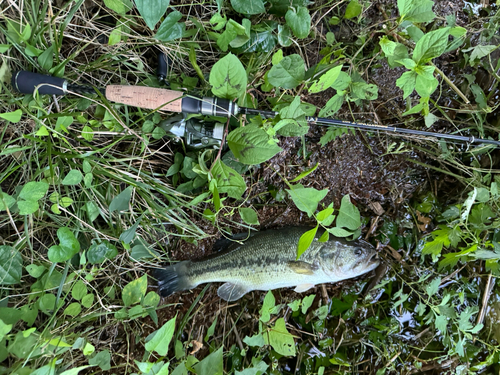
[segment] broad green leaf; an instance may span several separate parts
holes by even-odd
[[[382,50],[386,56],[391,56],[393,55],[398,44],[398,43],[392,41],[388,39],[388,37],[384,35],[379,41],[380,47],[381,45]]]
[[[144,245],[145,244],[140,243],[140,244],[133,246],[133,247],[130,252],[130,258],[134,259],[135,260],[148,259],[158,257],[160,254],[152,248],[149,247]]]
[[[416,66],[416,68],[415,65],[411,67],[405,66],[409,69],[413,69],[415,66],[415,72],[420,76],[426,79],[430,80],[434,78],[434,74],[435,68],[436,67],[427,65]],[[415,64],[412,59],[405,59],[414,63]]]
[[[85,365],[81,366],[75,367],[65,371],[61,372],[60,375],[75,375],[79,374],[79,372],[89,367],[92,367],[89,365]],[[34,374],[36,375],[38,375],[39,374]],[[33,374],[35,373],[31,373]]]
[[[148,340],[150,336],[146,338],[146,342],[145,349],[150,352],[154,351],[161,356],[165,356],[167,354],[169,345],[174,333],[175,328],[175,324],[176,318],[174,317],[167,322],[158,330],[154,332],[154,336]]]
[[[468,217],[473,204],[476,199],[477,193],[479,191],[475,187],[473,191],[469,192],[468,197],[463,204],[464,209],[461,215],[461,218],[464,222]]]
[[[231,5],[236,12],[243,14],[252,15],[264,13],[265,9],[263,0],[254,0],[250,1],[246,0],[231,0]]]
[[[284,50],[280,49],[278,51],[273,54],[272,59],[272,64],[273,66],[278,64],[284,58],[283,51]]]
[[[439,286],[441,283],[441,279],[442,278],[438,277],[434,279],[426,286],[426,292],[429,297],[431,297],[436,294],[439,288]]]
[[[82,351],[85,356],[88,356],[95,352],[95,347],[91,344],[88,342],[86,342],[84,347]]]
[[[114,11],[120,14],[124,14],[132,9],[133,5],[132,4],[129,0],[104,0],[104,4],[109,8]]]
[[[445,27],[430,32],[424,35],[416,44],[414,49],[412,58],[418,65],[422,65],[428,62],[437,57],[441,56],[445,50],[447,46],[448,42],[448,37],[450,29],[449,27]]]
[[[68,315],[74,317],[78,316],[79,315],[81,311],[81,307],[80,303],[76,302],[74,302],[72,303],[66,307],[63,313],[64,315]]]
[[[473,50],[470,56],[470,63],[472,67],[473,65],[478,62],[474,60],[479,60],[484,57],[488,55],[493,51],[499,47],[495,45],[477,45]]]
[[[446,226],[440,226],[441,229],[436,230],[431,234],[434,238],[432,241],[425,243],[422,249],[422,255],[431,254],[436,261],[441,252],[443,247],[448,247],[450,244],[450,240],[448,236],[449,230]]]
[[[274,14],[281,17],[284,16],[290,7],[295,7],[293,8],[302,7],[306,7],[312,3],[310,0],[268,0],[267,3],[272,5],[268,12],[271,14]]]
[[[111,365],[110,362],[111,358],[109,350],[105,350],[101,351],[94,356],[94,357],[89,359],[89,365],[95,366],[99,366],[100,370],[107,371],[111,369]]]
[[[0,320],[0,342],[2,341],[6,334],[7,335],[11,330],[13,325],[11,324],[5,324],[1,318]]]
[[[134,239],[136,232],[142,218],[141,216],[131,227],[126,230],[121,234],[119,239],[125,243],[128,244]]]
[[[129,186],[113,199],[110,204],[109,209],[110,212],[119,211],[128,211],[129,209],[129,204],[131,199],[133,188],[132,186]]]
[[[218,61],[212,68],[210,74],[209,81],[212,86],[212,90],[213,94],[219,97],[229,99],[233,99],[241,97],[246,92],[247,80],[247,74],[242,64],[238,58],[231,53],[230,53]]]
[[[216,179],[217,183],[217,188],[220,193],[227,193],[231,197],[236,199],[240,199],[246,189],[246,185],[245,181],[242,176],[233,169],[226,165],[219,159],[212,165],[211,171],[212,175]]]
[[[335,95],[329,99],[325,106],[320,110],[319,115],[319,116],[324,117],[328,117],[332,116],[336,113],[338,112],[344,102],[345,98],[344,95],[341,95],[337,94]],[[327,142],[322,142],[323,147]]]
[[[49,260],[55,263],[59,262],[63,262],[72,258],[76,254],[80,251],[80,245],[78,241],[71,231],[71,230],[65,227],[63,227],[58,229],[57,234],[60,244],[50,247],[48,251],[48,256]]]
[[[397,5],[399,10],[400,16],[403,20],[407,20],[413,22],[428,22],[432,21],[435,17],[432,7],[435,3],[431,0],[398,0]]]
[[[361,13],[363,8],[361,4],[359,4],[358,0],[351,0],[346,8],[345,14],[344,17],[346,19],[350,19],[359,16]]]
[[[361,99],[374,100],[378,98],[378,86],[374,84],[368,84],[364,82],[353,82],[352,85],[352,97],[355,98]]]
[[[398,43],[397,44],[392,55],[387,56],[387,62],[390,68],[394,68],[400,66],[401,66],[401,64],[396,62],[402,59],[408,58],[408,51],[406,47],[402,44]]]
[[[108,41],[108,45],[111,46],[115,45],[119,43],[120,43],[122,34],[122,26],[118,26],[113,29],[109,35]],[[81,134],[85,139],[90,141],[93,136],[91,133],[89,137],[89,133],[88,131],[89,130],[85,131],[85,135]],[[84,129],[89,128],[87,125]],[[91,139],[86,139],[89,138]]]
[[[80,301],[88,292],[87,288],[85,284],[82,280],[78,280],[73,286],[71,291],[71,295],[75,300]]]
[[[286,356],[296,356],[295,344],[293,336],[290,334],[286,328],[286,324],[284,318],[279,318],[275,323],[274,327],[270,328],[267,335],[265,338],[275,351],[279,354]]]
[[[420,75],[419,74],[416,78],[415,85],[415,89],[419,95],[423,98],[427,98],[436,90],[438,85],[439,85],[439,81],[435,78],[428,79]]]
[[[140,302],[145,295],[147,290],[147,273],[141,277],[128,283],[123,289],[122,294],[122,299],[126,307]],[[160,355],[165,355],[164,353]]]
[[[14,204],[15,203],[15,199],[13,197],[6,193],[4,193],[0,191],[0,211],[6,211],[8,207],[10,209]]]
[[[260,357],[252,357],[252,367],[247,368],[242,370],[243,371],[235,371],[235,375],[259,375],[266,374],[266,372],[268,368],[270,366],[263,361],[258,358]],[[260,337],[262,337],[262,334],[259,334]],[[324,375],[319,373],[318,373],[318,375]]]
[[[100,212],[100,211],[97,205],[92,201],[87,201],[84,206],[85,210],[86,211],[90,222],[92,222],[99,216]]]
[[[307,213],[310,218],[315,212],[320,201],[325,197],[328,192],[328,189],[326,189],[319,191],[313,188],[306,188],[300,184],[296,184],[298,185],[291,186],[290,189],[286,189],[298,209],[302,211]]]
[[[316,218],[318,222],[322,222],[328,218],[332,215],[334,210],[332,207],[327,207],[329,208],[324,209],[317,214]]]
[[[43,53],[38,56],[38,61],[40,65],[43,69],[47,71],[51,69],[53,65],[53,63],[54,45],[51,45],[50,47],[46,49]]]
[[[244,343],[250,346],[255,347],[261,347],[265,345],[265,343],[263,335],[260,333],[253,336],[246,336],[243,340]]]
[[[56,296],[51,293],[47,293],[43,295],[38,299],[38,307],[42,312],[47,313],[48,313],[54,309],[56,301]]]
[[[39,206],[37,201],[18,201],[18,203],[19,213],[22,215],[26,215],[34,213],[39,209]]]
[[[242,219],[246,224],[253,225],[259,225],[259,222],[258,217],[256,212],[253,208],[249,207],[241,207],[237,209]]]
[[[80,183],[82,181],[83,177],[82,173],[78,170],[77,169],[73,169],[69,171],[69,172],[65,177],[62,182],[63,185],[76,185]]]
[[[300,55],[296,54],[289,55],[291,56],[286,56],[276,65],[272,67],[267,76],[268,79],[271,84],[276,87],[280,87],[286,89],[292,89],[296,87],[304,80],[305,70],[304,62]]]
[[[346,228],[353,231],[359,228],[361,224],[361,219],[359,211],[356,206],[352,205],[349,195],[346,195],[342,198],[341,205],[337,219],[336,226]]]
[[[318,225],[316,227],[310,230],[309,230],[302,234],[299,240],[297,250],[297,255],[296,259],[298,260],[303,253],[307,250],[313,241],[316,235],[318,229]]]
[[[340,227],[332,227],[334,228],[329,228],[327,229],[329,233],[337,237],[342,237],[340,238],[351,236],[353,233],[351,231],[344,229]]]
[[[477,188],[476,201],[479,202],[484,203],[489,201],[490,199],[490,194],[488,189],[484,188]]]
[[[183,36],[185,29],[185,22],[177,22],[182,18],[182,14],[178,11],[174,11],[169,13],[160,26],[155,36],[155,38],[161,41],[166,42],[181,38]]]
[[[286,24],[284,25],[278,25],[278,43],[283,47],[288,47],[292,45],[293,41],[291,28],[287,25]]]
[[[20,109],[17,110],[12,112],[2,113],[0,113],[0,118],[2,118],[13,123],[16,123],[20,121],[22,114],[22,110]]]
[[[302,299],[302,306],[301,310],[304,315],[308,312],[307,311],[310,307],[314,301],[316,295],[314,294],[307,296]]]
[[[285,15],[285,19],[288,26],[292,29],[293,33],[297,38],[302,39],[307,37],[311,29],[311,18],[308,9],[305,7],[300,6],[296,8],[290,8]]]
[[[299,96],[296,96],[292,102],[288,105],[282,108],[279,112],[281,120],[274,126],[274,130],[279,134],[283,136],[292,137],[301,136],[307,134],[309,130],[309,126],[306,119],[305,114],[301,107],[300,98]]]
[[[246,125],[248,126],[238,128],[232,131],[227,138],[228,145],[231,150],[240,163],[251,165],[259,164],[268,160],[282,150],[275,142],[270,143],[269,135],[262,129],[255,125]]]
[[[269,30],[265,30],[257,31],[251,30],[249,34],[249,38],[247,39],[247,34],[238,36],[229,44],[232,46],[240,44],[244,40],[248,40],[242,45],[237,48],[233,48],[233,52],[238,54],[247,53],[257,52],[270,53],[275,49],[276,45],[276,36],[274,35],[272,30],[268,29]],[[250,24],[246,24],[244,19],[242,24],[250,26]]]
[[[22,189],[18,197],[27,201],[37,201],[44,197],[48,190],[49,186],[46,182],[27,182]]]
[[[46,267],[42,265],[31,264],[25,267],[30,276],[35,277],[33,278],[38,278],[45,272],[46,268]]]
[[[93,129],[89,126],[84,126],[82,130],[82,137],[89,142],[93,140],[94,134]],[[48,130],[47,133],[46,135],[48,135]],[[42,129],[41,127],[40,131]],[[39,135],[38,132],[37,135]]]
[[[218,31],[223,29],[227,22],[227,17],[226,15],[222,16],[219,11],[218,13],[217,11],[211,18],[209,22],[213,25],[214,24],[216,25],[212,27],[214,29],[212,30]]]
[[[260,311],[260,320],[265,323],[269,322],[271,313],[272,313],[275,308],[275,299],[274,295],[270,289],[266,295],[263,302],[262,307]]]
[[[112,259],[118,255],[118,251],[116,247],[108,241],[106,239],[100,243],[96,243],[91,245],[87,252],[87,259],[90,264],[98,264],[102,263],[107,259]]]
[[[314,82],[312,86],[307,90],[311,93],[317,93],[325,90],[329,88],[337,79],[342,69],[342,65],[330,69],[326,73],[322,75],[318,81]]]
[[[68,133],[70,132],[66,129],[74,122],[74,118],[71,116],[62,116],[57,118],[55,130],[59,132],[60,131],[65,131],[63,132]]]
[[[89,293],[82,298],[81,303],[85,308],[89,308],[92,306],[94,299],[94,294]]]
[[[408,71],[404,73],[403,73],[400,78],[397,79],[396,84],[399,87],[403,90],[403,99],[405,99],[412,93],[415,88],[416,83],[416,79],[418,76],[416,72],[412,71]]]
[[[161,18],[165,13],[169,5],[170,0],[135,0],[135,3],[140,14],[143,18],[149,28],[153,30]],[[178,20],[174,21],[177,22]]]
[[[22,257],[19,251],[18,251],[13,247],[5,245],[0,245],[0,285],[11,285],[20,283],[22,275],[22,267],[23,269],[22,261]]]
[[[222,345],[219,349],[211,353],[193,366],[196,374],[211,375],[223,375],[223,351],[224,347]],[[241,1],[247,1],[243,0]]]
[[[225,31],[219,36],[217,40],[217,44],[224,52],[228,50],[229,45],[234,48],[240,47],[246,43],[250,37],[250,27],[249,20],[245,19],[243,20],[244,26],[239,24],[231,19],[227,22]]]
[[[35,134],[37,136],[48,136],[49,134],[49,132],[46,127],[42,125],[39,129]]]

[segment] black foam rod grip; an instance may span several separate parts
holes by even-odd
[[[12,86],[18,91],[22,93],[29,94],[33,93],[36,87],[38,86],[38,93],[44,95],[46,94],[51,95],[62,95],[66,93],[67,82],[65,79],[41,74],[25,71],[17,71],[12,76]]]

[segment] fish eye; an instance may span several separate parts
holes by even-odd
[[[357,256],[361,256],[362,254],[363,253],[361,248],[356,248],[354,252],[355,255]]]

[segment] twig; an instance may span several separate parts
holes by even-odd
[[[491,272],[488,276],[488,278],[485,289],[483,295],[482,302],[482,306],[477,318],[476,325],[482,323],[484,319],[488,302],[491,295],[491,292],[494,286],[495,282],[496,279],[492,277],[492,276]]]
[[[240,349],[240,350],[244,350],[244,347],[237,329],[236,328],[235,323],[232,317],[230,317],[231,322],[234,328],[234,330],[233,330],[235,334],[236,340]]]
[[[465,104],[470,104],[470,102],[468,99],[452,81],[445,75],[443,71],[442,71],[435,65],[431,62],[430,64],[435,67],[435,68],[437,72],[452,89],[464,100]]]

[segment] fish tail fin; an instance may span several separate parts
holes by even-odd
[[[188,275],[188,267],[189,261],[184,261],[166,267],[162,269],[157,269],[153,272],[153,276],[158,280],[159,293],[162,297],[166,297],[176,292],[182,291],[190,289],[195,286],[190,282]]]

